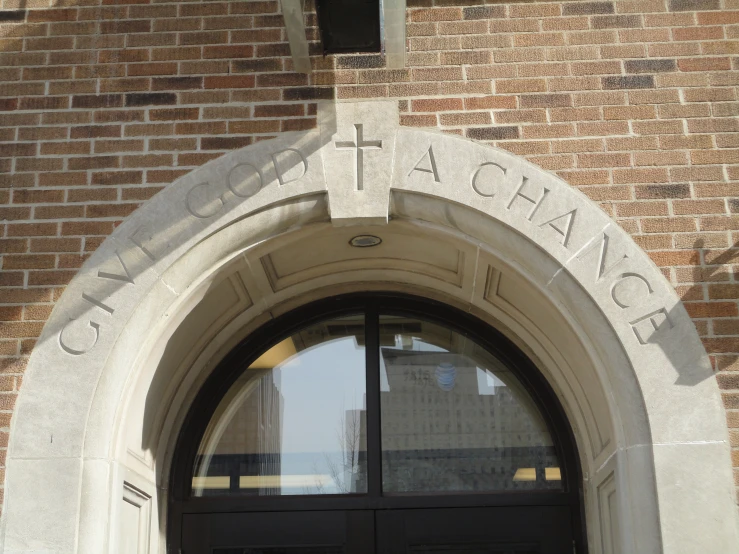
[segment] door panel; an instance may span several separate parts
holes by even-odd
[[[183,516],[182,554],[375,554],[373,513],[369,511],[305,511],[301,512],[210,514],[187,514]]]
[[[378,511],[376,515],[378,552],[384,554],[416,553],[421,554],[573,554],[573,545],[570,510],[565,507],[507,507],[495,508],[429,509]]]

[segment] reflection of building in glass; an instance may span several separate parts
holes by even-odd
[[[367,418],[366,408],[359,410],[346,410],[344,435],[345,439],[344,466],[345,477],[344,482],[347,490],[343,492],[363,492],[368,490],[367,469],[367,444],[366,440]]]
[[[279,369],[275,370],[259,371],[260,375],[255,376],[253,371],[247,371],[241,379],[244,383],[231,406],[225,410],[233,409],[233,413],[223,420],[228,422],[223,430],[216,430],[215,434],[218,438],[208,468],[208,477],[229,477],[229,484],[225,487],[220,486],[216,480],[211,480],[212,485],[202,492],[207,495],[209,489],[221,495],[223,488],[240,491],[247,494],[272,495],[280,494],[279,477],[281,473],[281,426],[283,406],[282,396],[279,390]]]
[[[515,380],[509,379],[505,383],[482,370],[470,359],[462,355],[438,351],[426,351],[383,348],[382,353],[389,390],[381,392],[383,463],[383,482],[385,491],[470,491],[545,488],[559,488],[561,481],[546,477],[546,468],[555,468],[559,466],[551,438],[536,408],[524,391],[515,389]],[[534,478],[521,479],[516,473],[519,468],[534,468]]]

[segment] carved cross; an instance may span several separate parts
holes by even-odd
[[[335,146],[337,150],[356,150],[356,190],[363,190],[363,152],[365,149],[374,150],[382,149],[382,140],[369,140],[365,141],[363,135],[363,124],[355,124],[355,142],[343,141],[336,141]]]

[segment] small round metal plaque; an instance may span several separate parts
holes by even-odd
[[[351,246],[356,247],[363,248],[376,246],[382,243],[382,239],[376,236],[370,235],[357,235],[350,240],[349,243]]]

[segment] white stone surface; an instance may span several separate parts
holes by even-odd
[[[725,552],[739,541],[725,417],[717,387],[696,331],[675,293],[648,257],[594,204],[558,178],[509,153],[443,134],[399,128],[396,102],[321,103],[318,131],[291,133],[228,154],[177,180],[129,217],[92,256],[58,302],[31,357],[12,422],[2,528],[4,553],[113,553],[121,518],[118,502],[126,467],[165,488],[173,438],[194,392],[223,351],[243,333],[276,314],[311,299],[352,290],[393,289],[446,299],[492,322],[500,322],[540,366],[561,397],[576,434],[585,476],[587,526],[599,528],[590,537],[605,537],[595,488],[612,474],[618,499],[613,528],[623,552]],[[236,263],[250,299],[242,313],[177,362],[162,357],[169,339],[211,285],[216,286]],[[354,229],[332,229],[331,224],[382,235],[385,246],[361,259],[346,244]],[[162,495],[152,520],[153,545],[166,512],[166,495]],[[489,272],[504,274],[503,289],[485,289]],[[604,549],[601,539],[591,539],[591,553]],[[530,299],[547,305],[539,318]],[[149,393],[161,395],[143,402],[131,396]],[[332,251],[309,255],[316,244]],[[365,148],[357,166],[357,142]]]
[[[328,196],[332,220],[336,225],[351,224],[386,223],[388,215],[388,194],[392,168],[398,117],[398,106],[396,101],[367,101],[369,102],[336,104],[325,102],[320,105],[319,119],[324,167],[330,178],[332,194]]]

